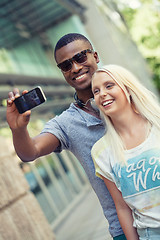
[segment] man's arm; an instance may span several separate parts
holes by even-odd
[[[103,179],[112,197],[116,207],[116,209],[120,224],[127,239],[128,240],[138,240],[139,238],[137,233],[136,228],[133,227],[133,218],[131,209],[128,206],[125,202],[120,191],[118,189],[114,183],[102,176]]]
[[[27,127],[28,124],[30,119],[31,111],[27,111],[20,115],[14,103],[14,99],[19,96],[19,91],[18,89],[14,89],[14,91],[9,93],[9,97],[7,101],[7,114],[6,112],[7,121],[12,132],[13,139],[13,143],[17,154],[21,159],[23,161],[32,161],[37,158],[44,155],[48,154],[55,150],[59,145],[60,144],[58,139],[53,135],[49,133],[44,133],[37,136],[33,138],[30,137],[28,132]],[[28,91],[24,91],[23,93],[24,93]]]

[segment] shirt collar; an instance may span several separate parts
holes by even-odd
[[[71,106],[72,107],[78,111],[79,113],[83,118],[87,125],[87,127],[92,126],[99,125],[103,125],[103,121],[100,119],[84,111],[80,108],[79,108],[72,103]]]

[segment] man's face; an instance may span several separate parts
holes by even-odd
[[[77,92],[83,90],[87,89],[91,87],[91,79],[94,72],[96,71],[99,60],[97,53],[96,52],[88,53],[90,52],[86,53],[87,57],[87,61],[86,62],[81,64],[74,61],[72,63],[72,67],[69,71],[65,72],[62,71],[63,74],[65,78],[69,85],[76,89]],[[91,49],[91,47],[89,43],[85,41],[81,40],[77,40],[70,43],[58,50],[57,49],[56,56],[56,60],[57,64],[61,63],[66,60],[71,58],[78,53],[82,51],[87,49]]]

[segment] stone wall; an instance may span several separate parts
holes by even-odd
[[[0,136],[0,191],[1,189],[0,196],[0,240],[43,240],[45,239],[50,240],[54,240],[55,238],[50,226],[45,217],[36,199],[33,194],[29,191],[29,187],[27,182],[22,171],[19,166],[18,162],[20,161],[16,155],[13,149],[11,140],[8,141]]]

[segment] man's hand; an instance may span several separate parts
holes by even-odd
[[[31,112],[30,110],[25,112],[26,113],[20,114],[19,113],[16,107],[14,102],[15,98],[19,97],[20,95],[19,91],[16,87],[13,91],[14,92],[9,92],[8,96],[7,105],[7,110],[6,115],[7,121],[11,130],[16,130],[24,128],[28,125],[30,118]],[[28,92],[26,89],[22,94],[24,94]]]

